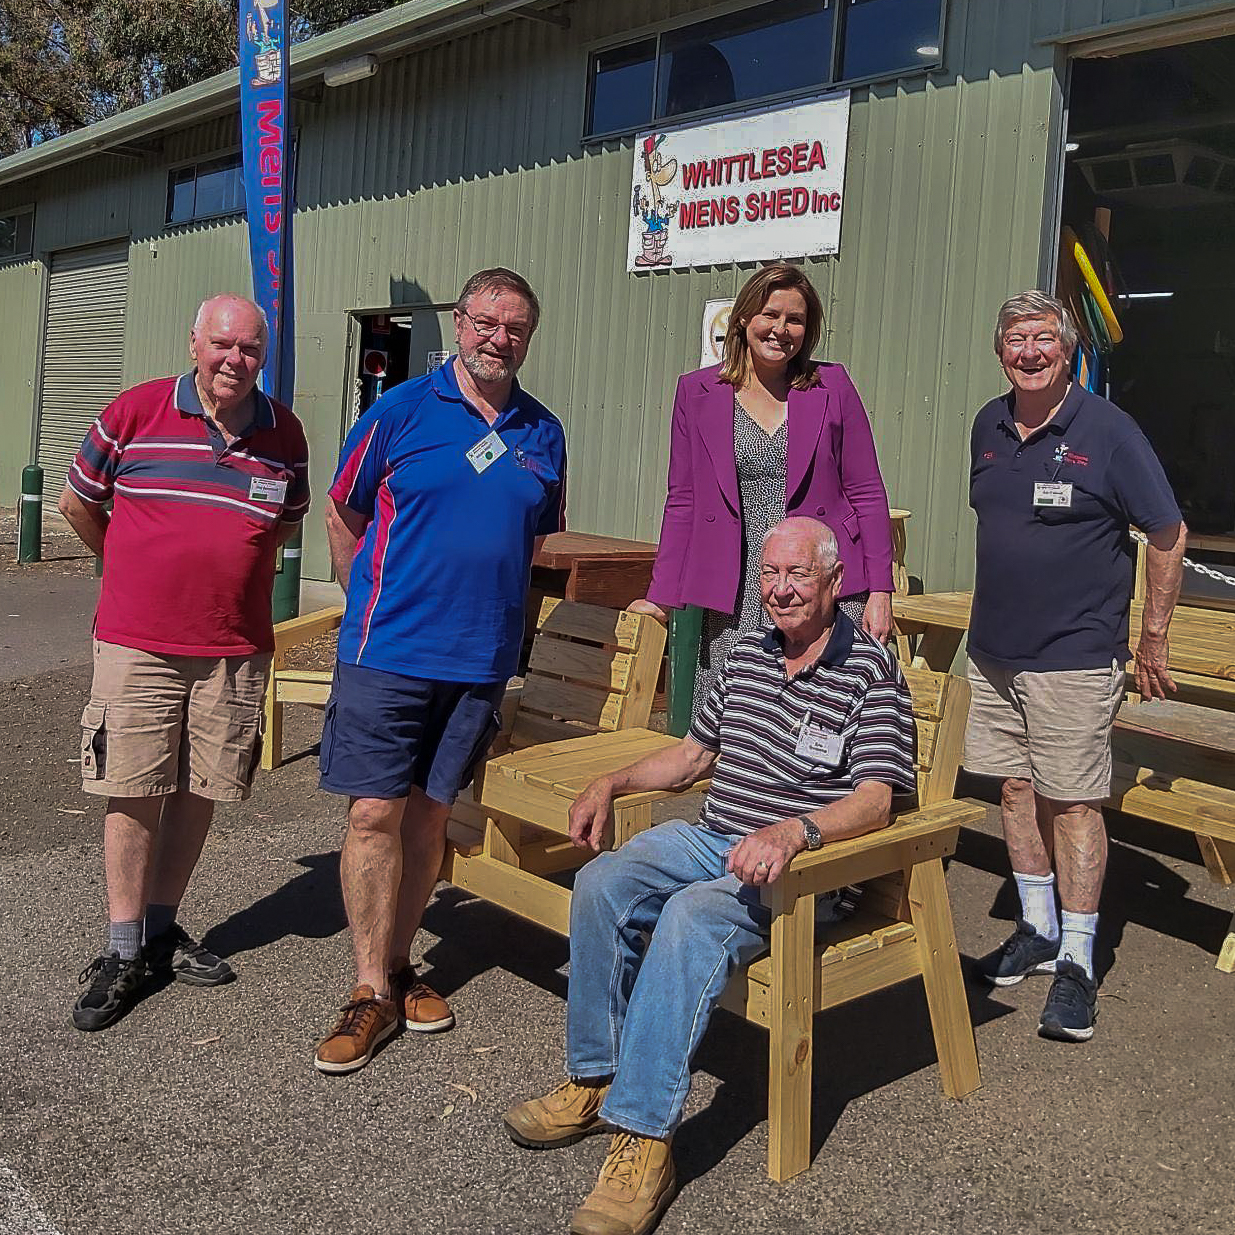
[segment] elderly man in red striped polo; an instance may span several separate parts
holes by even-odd
[[[196,986],[216,986],[235,977],[229,965],[189,936],[175,918],[207,834],[216,803],[246,799],[258,760],[263,697],[273,646],[271,596],[276,550],[299,526],[309,504],[307,443],[294,413],[256,388],[269,341],[263,310],[247,299],[225,293],[202,304],[190,334],[191,372],[148,382],[121,393],[94,421],[70,469],[58,508],[89,549],[103,559],[102,587],[94,625],[94,677],[82,724],[81,762],[84,791],[107,798],[104,845],[109,908],[107,948],[85,969],[72,1017],[77,1029],[98,1030],[114,1023],[133,1006],[147,977],[160,975]]]
[[[572,1235],[646,1235],[671,1200],[676,1186],[671,1144],[690,1086],[690,1061],[733,970],[765,947],[771,923],[758,888],[775,881],[797,853],[887,825],[893,796],[915,790],[913,703],[892,654],[835,607],[844,574],[834,533],[817,520],[795,516],[772,527],[764,541],[760,570],[762,602],[774,628],[753,630],[736,642],[685,739],[589,786],[571,809],[570,834],[575,843],[599,849],[615,795],[685,787],[710,773],[712,781],[697,824],[668,820],[589,862],[576,877],[570,921],[571,966],[567,1015],[566,1081],[547,1095],[517,1105],[503,1117],[511,1138],[528,1148],[555,1148],[602,1130],[615,1133],[595,1188],[572,1218]]]

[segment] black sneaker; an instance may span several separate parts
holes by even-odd
[[[1018,983],[1031,974],[1054,972],[1059,943],[1045,938],[1026,922],[1018,917],[1015,932],[1000,947],[977,962],[977,971],[983,978],[997,986],[1010,986]]]
[[[1058,959],[1056,975],[1049,992],[1039,1024],[1039,1036],[1064,1041],[1087,1041],[1093,1036],[1097,1010],[1097,983],[1087,975],[1081,967],[1068,957]]]
[[[137,1001],[137,997],[147,976],[145,965],[140,957],[128,961],[120,959],[118,952],[112,951],[99,956],[79,975],[79,983],[89,985],[76,1001],[72,1014],[74,1026],[83,1031],[100,1030],[112,1024],[126,1014]]]
[[[143,950],[143,956],[152,976],[171,978],[191,986],[212,987],[232,981],[236,976],[229,964],[189,936],[178,924],[174,923],[166,931],[147,942]]]

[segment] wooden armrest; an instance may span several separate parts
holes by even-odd
[[[491,746],[487,758],[493,758],[510,751],[510,740],[523,689],[522,685],[507,687],[500,705],[501,727]]]
[[[343,606],[336,606],[280,622],[274,626],[275,648],[276,654],[335,629],[340,626],[344,612]]]
[[[708,777],[679,790],[655,790],[643,791],[614,798],[613,804],[615,808],[619,806],[636,806],[692,793],[705,792],[710,788],[712,778]]]
[[[901,869],[917,860],[945,856],[955,848],[955,831],[961,826],[976,823],[984,816],[985,809],[981,804],[953,799],[895,816],[888,826],[860,836],[826,844],[820,850],[798,853],[777,883],[763,888],[764,902],[776,906],[777,902],[801,895],[831,891]]]

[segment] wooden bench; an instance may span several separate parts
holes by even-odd
[[[507,691],[503,709],[503,728],[490,753],[492,757],[512,751],[551,757],[562,743],[597,734],[644,729],[650,716],[666,638],[665,627],[649,616],[547,597],[542,602],[527,673],[522,686]],[[540,817],[533,811],[509,814],[482,805],[488,771],[482,764],[469,792],[459,797],[451,816],[441,878],[554,930],[565,930],[558,893],[568,896],[564,889],[545,883],[544,876],[580,866],[591,854],[572,845],[566,835],[562,816]],[[647,805],[618,806],[618,837],[651,823]]]
[[[952,799],[969,705],[969,684],[945,673],[907,669],[918,732],[918,809],[896,815],[886,829],[798,855],[783,876],[762,893],[774,916],[769,953],[733,976],[721,1005],[769,1031],[769,1176],[785,1182],[809,1166],[814,1014],[912,978],[923,979],[945,1095],[960,1099],[979,1087],[980,1076],[942,863],[955,849],[960,827],[977,823],[985,811],[980,805]],[[815,896],[857,883],[865,886],[856,916],[816,934]]]
[[[345,611],[341,605],[317,611],[276,624],[274,628],[275,647],[265,701],[265,729],[260,767],[268,771],[280,766],[282,762],[283,730],[283,706],[289,703],[301,703],[323,709],[329,696],[334,670],[289,669],[286,665],[288,654],[293,648],[339,628]]]
[[[1144,703],[1123,705],[1112,739],[1115,775],[1109,805],[1129,814],[1192,833],[1195,837],[1211,880],[1227,888],[1235,881],[1235,715],[1206,708]],[[1217,968],[1223,973],[1235,973],[1235,916],[1217,957]]]

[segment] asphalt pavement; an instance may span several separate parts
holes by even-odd
[[[69,1018],[79,972],[102,944],[105,915],[99,803],[81,793],[73,764],[86,669],[73,610],[89,592],[27,582],[0,575],[5,626],[0,654],[0,990],[0,1232],[4,1235],[174,1235],[181,1232],[355,1235],[384,1232],[535,1235],[566,1231],[570,1212],[591,1187],[605,1148],[599,1137],[553,1153],[519,1150],[502,1133],[500,1111],[560,1079],[569,952],[565,942],[447,886],[439,888],[417,946],[429,980],[451,999],[459,1025],[448,1034],[396,1036],[364,1072],[328,1079],[312,1069],[312,1049],[351,986],[350,950],[337,879],[344,804],[315,788],[318,712],[289,708],[287,765],[260,778],[250,803],[221,811],[182,913],[184,925],[233,962],[240,980],[221,989],[153,989],[125,1020],[97,1035],[74,1031]],[[1209,884],[1189,837],[1118,824],[1099,938],[1106,973],[1095,1040],[1081,1047],[1043,1041],[1035,1035],[1046,979],[995,992],[969,987],[984,1086],[963,1103],[943,1099],[921,984],[912,982],[816,1019],[812,1167],[785,1186],[767,1180],[766,1036],[721,1012],[703,1040],[676,1150],[682,1189],[660,1231],[795,1235],[1003,1235],[1160,1230],[1226,1235],[1235,1229],[1235,1186],[1229,1168],[1235,1120],[1229,1057],[1234,979],[1213,969],[1232,898]],[[976,957],[1006,936],[1016,904],[995,819],[966,832],[947,876],[962,953]]]

